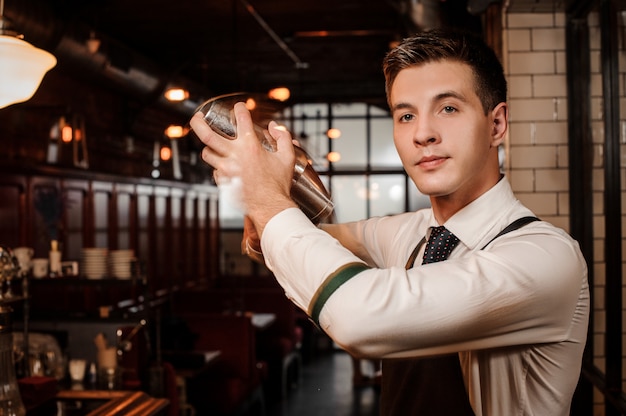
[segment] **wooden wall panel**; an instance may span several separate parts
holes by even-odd
[[[83,177],[43,174],[3,175],[0,180],[0,243],[10,247],[25,246],[35,247],[35,257],[47,257],[51,239],[57,238],[63,250],[63,260],[79,261],[82,247],[101,247],[111,249],[134,249],[137,258],[144,263],[150,290],[167,289],[199,280],[218,278],[219,226],[217,215],[217,192],[215,187],[144,180],[111,176],[90,175],[86,172]]]
[[[87,193],[87,186],[77,186],[82,184],[72,184],[64,183],[64,197],[67,202],[65,210],[65,230],[62,249],[66,258],[71,259],[79,259],[82,248],[88,246],[85,242],[85,214],[84,210],[85,204],[85,200]]]
[[[35,257],[48,257],[48,253],[50,249],[50,240],[57,240],[63,246],[65,228],[63,207],[66,203],[61,185],[61,180],[58,178],[44,177],[31,177],[30,184],[28,191],[30,195],[26,197],[33,201],[33,215],[25,219],[31,224],[29,237],[25,244],[34,248],[35,253]]]
[[[0,180],[0,244],[9,247],[15,247],[24,245],[27,241],[26,212],[25,204],[26,198],[26,183],[22,178],[10,177],[5,177]]]
[[[136,230],[132,228],[134,213],[134,187],[124,187],[118,185],[115,192],[116,198],[116,204],[117,238],[116,245],[118,249],[130,249],[135,247],[130,237]]]
[[[219,213],[219,201],[217,197],[215,197],[208,200],[209,208],[207,222],[208,231],[206,234],[206,238],[208,242],[208,252],[205,258],[205,263],[207,264],[208,276],[220,276],[220,232],[215,232],[212,230],[220,230]]]

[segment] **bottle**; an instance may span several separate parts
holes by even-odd
[[[50,277],[57,277],[61,276],[61,251],[59,251],[58,242],[57,240],[51,240],[51,248],[49,252],[49,267]]]
[[[10,307],[0,305],[0,415],[5,416],[26,416],[26,411],[20,393],[15,373],[15,367],[13,349],[13,339],[11,315],[12,311]]]
[[[91,362],[88,373],[88,381],[90,385],[95,386],[97,382],[97,368],[95,362]]]

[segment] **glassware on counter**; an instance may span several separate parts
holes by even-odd
[[[20,393],[15,373],[14,351],[13,346],[12,317],[11,319],[12,308],[6,306],[0,305],[0,415],[7,416],[25,416],[26,412]]]
[[[18,275],[20,268],[18,261],[9,247],[4,246],[0,246],[0,301],[12,298],[13,294],[11,288],[11,283]],[[3,288],[5,281],[8,289],[5,294]]]
[[[66,358],[62,351],[58,342],[54,336],[50,334],[35,332],[28,333],[28,347],[25,346],[23,332],[19,331],[13,334],[13,346],[16,356],[16,369],[22,372],[21,376],[27,375],[53,377],[61,381],[66,375]]]
[[[32,261],[34,253],[34,249],[30,247],[17,247],[13,249],[13,253],[17,260],[20,268],[19,273],[20,277],[26,277],[29,273],[32,267]]]

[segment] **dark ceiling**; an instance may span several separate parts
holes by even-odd
[[[18,144],[20,157],[41,160],[45,155],[34,156],[27,146],[48,134],[50,124],[62,116],[84,118],[90,137],[90,152],[100,155],[90,164],[105,171],[128,156],[127,139],[133,138],[138,163],[142,163],[168,125],[187,123],[193,112],[202,101],[217,95],[241,91],[264,94],[274,87],[288,86],[292,94],[287,104],[365,102],[386,108],[381,62],[392,43],[421,30],[437,27],[448,26],[480,32],[489,7],[503,7],[503,0],[105,0],[4,0],[4,15],[27,41],[54,54],[59,63],[48,73],[33,99],[13,106],[0,114],[4,133]],[[518,12],[547,12],[562,9],[564,2],[585,3],[585,0],[506,0],[507,7]],[[190,100],[177,104],[167,103],[162,94],[170,86],[183,86],[191,91]],[[187,140],[188,153],[198,152],[199,141]],[[100,42],[98,50],[92,53],[87,46],[92,37]]]
[[[26,40],[55,54],[59,61],[59,67],[74,71],[75,75],[134,89],[139,93],[159,95],[167,84],[188,84],[193,94],[192,99],[201,100],[210,96],[238,91],[265,92],[276,86],[288,86],[292,92],[292,102],[364,101],[385,104],[381,62],[391,42],[428,27],[446,25],[480,30],[480,18],[469,13],[466,1],[440,0],[320,0],[313,1],[290,0],[53,0],[5,0],[5,14],[25,36]],[[102,42],[97,54],[89,54],[85,43],[92,34]],[[487,4],[495,0],[473,2]]]

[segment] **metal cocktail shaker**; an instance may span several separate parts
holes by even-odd
[[[310,159],[304,150],[295,145],[296,159],[291,191],[291,197],[312,222],[319,223],[332,217],[334,206],[326,189],[310,163]],[[215,97],[205,102],[198,110],[204,114],[204,119],[213,130],[225,138],[232,140],[236,139],[236,127],[233,112],[234,104],[238,102],[246,102],[250,96],[240,93]],[[275,144],[267,129],[261,127],[264,108],[261,106],[250,110],[254,122],[257,136],[265,148],[270,152],[275,151]]]

